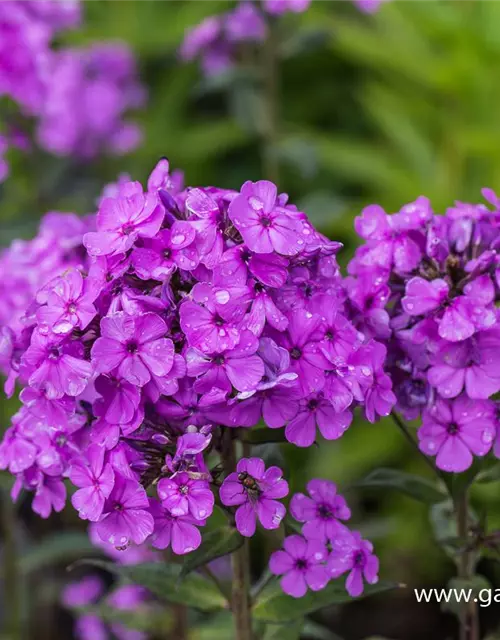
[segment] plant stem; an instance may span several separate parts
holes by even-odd
[[[465,547],[460,554],[458,564],[458,577],[468,580],[474,576],[474,550],[468,550],[467,545],[469,530],[468,507],[468,493],[466,490],[461,497],[456,500],[455,507],[458,538],[464,542]],[[477,605],[472,598],[468,603],[464,603],[460,616],[460,640],[480,640],[480,635],[478,609]]]
[[[279,70],[276,46],[276,35],[274,22],[271,18],[268,23],[268,34],[262,50],[263,93],[265,114],[265,120],[262,133],[262,159],[264,178],[278,184],[279,180],[279,160],[277,155],[279,138]]]
[[[173,640],[188,640],[189,634],[189,630],[187,612],[187,606],[180,604],[172,604],[173,616],[173,624],[171,636]]]
[[[2,510],[1,517],[3,543],[4,589],[5,618],[6,622],[4,631],[11,640],[21,640],[22,636],[22,621],[20,605],[20,585],[18,565],[18,556],[16,540],[16,513],[15,508],[8,491],[3,491],[1,497],[1,506]]]
[[[234,640],[252,640],[252,627],[250,594],[249,590],[250,582],[249,551],[248,540],[245,540],[244,545],[232,553],[232,588],[231,607],[233,615],[235,633]],[[234,472],[236,468],[236,457],[235,444],[233,437],[235,430],[230,428],[226,428],[223,435],[222,450],[222,455],[224,467],[227,474]]]

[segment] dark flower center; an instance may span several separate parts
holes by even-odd
[[[449,435],[456,435],[459,431],[459,426],[455,423],[450,423],[447,428],[447,431]]]
[[[129,235],[133,232],[134,228],[134,226],[130,223],[126,223],[122,228],[122,233],[125,235]]]
[[[360,567],[364,566],[365,562],[365,560],[364,553],[361,551],[357,551],[354,556],[354,564],[356,567]]]
[[[215,325],[220,327],[223,326],[224,326],[225,322],[223,318],[221,316],[217,315],[216,314],[213,321]]]
[[[165,249],[162,254],[164,259],[167,260],[170,258],[171,254],[171,250],[169,249]]]
[[[123,511],[124,509],[123,505],[119,503],[116,503],[114,506],[114,510],[119,511]]]
[[[300,349],[296,347],[293,347],[290,353],[291,358],[295,360],[296,360],[300,359],[302,354]]]
[[[223,355],[218,355],[213,359],[213,363],[217,365],[223,365],[225,361]]]
[[[179,491],[182,495],[186,495],[188,493],[189,489],[190,488],[186,485],[180,485],[179,487]]]
[[[49,359],[54,360],[58,359],[60,356],[60,349],[57,347],[53,347],[51,348],[50,348],[48,356]]]
[[[334,335],[333,330],[329,329],[325,334],[325,338],[326,340],[331,341],[334,339]]]
[[[308,402],[307,406],[309,410],[313,411],[317,408],[319,403],[317,399],[312,399]]]
[[[266,228],[268,228],[272,225],[272,221],[269,216],[262,216],[260,220],[262,226]]]
[[[133,341],[132,341],[128,343],[127,344],[126,348],[128,353],[133,354],[135,354],[138,350],[138,346],[137,342]]]
[[[308,562],[307,561],[305,558],[299,558],[301,559],[297,559],[295,564],[295,568],[299,570],[306,570],[308,566]]]
[[[76,302],[70,302],[67,308],[69,313],[74,313],[77,311],[77,307],[75,303]]]
[[[319,504],[317,508],[317,513],[318,517],[324,520],[331,520],[334,515],[334,514],[330,506],[324,503],[323,504]]]

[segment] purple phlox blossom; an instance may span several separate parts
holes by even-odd
[[[392,380],[384,371],[384,365],[388,349],[381,343],[375,341],[371,341],[366,345],[360,348],[350,359],[350,364],[358,368],[360,385],[364,395],[364,407],[366,418],[373,423],[379,418],[389,415],[397,400],[392,388]]]
[[[341,524],[339,520],[349,520],[351,512],[344,498],[338,494],[336,485],[330,481],[318,479],[313,479],[306,484],[309,497],[301,493],[294,494],[290,503],[290,513],[297,521],[305,523],[303,527],[303,535],[309,539],[317,538],[325,542],[333,540],[345,530],[345,526]]]
[[[246,285],[249,273],[261,283],[267,286],[277,288],[281,287],[285,284],[288,274],[287,270],[289,262],[285,257],[277,254],[262,254],[254,253],[243,245],[238,245],[225,251],[214,271],[214,279],[222,286],[229,281],[235,284]]]
[[[94,344],[92,351],[92,359],[97,371],[101,373],[109,373],[117,370],[119,376],[125,379],[131,384],[141,387],[150,381],[152,376],[168,376],[174,361],[174,347],[172,341],[164,336],[168,333],[166,324],[159,316],[151,312],[140,316],[129,316],[123,313],[118,313],[101,319],[101,336]]]
[[[122,477],[119,473],[115,473],[115,482],[112,490],[105,502],[101,519],[96,525],[96,530],[100,538],[115,546],[127,546],[131,541],[141,545],[153,532],[154,526],[153,517],[149,511],[149,504],[147,495],[143,487],[136,481]]]
[[[66,503],[66,487],[60,478],[53,478],[49,476],[43,476],[36,486],[35,493],[32,504],[32,510],[43,518],[48,518],[53,510],[56,512],[62,511]]]
[[[473,399],[486,399],[500,390],[500,329],[496,326],[491,329],[479,332],[472,337],[460,342],[454,342],[442,341],[438,350],[431,355],[431,366],[428,372],[429,383],[436,388],[440,395],[447,399],[458,396],[464,388],[468,396]]]
[[[43,335],[38,331],[34,331],[32,335],[31,344],[22,357],[21,365],[29,379],[29,383],[33,388],[44,390],[47,398],[52,399],[62,398],[65,394],[69,396],[77,396],[84,390],[92,375],[93,371],[92,364],[81,358],[83,354],[80,345],[75,343],[61,342],[58,338]]]
[[[199,258],[194,243],[197,232],[189,222],[181,221],[175,221],[170,229],[165,229],[159,232],[155,239],[145,240],[142,247],[134,249],[132,256],[132,264],[137,275],[144,280],[153,279],[162,280],[171,275],[176,268],[192,271],[198,266]]]
[[[324,371],[333,367],[324,355],[320,347],[318,328],[321,322],[321,317],[301,309],[292,313],[289,322],[287,333],[279,335],[278,341],[279,345],[284,347],[290,352],[290,370],[298,375],[298,383],[304,395],[321,390],[325,380]]]
[[[83,578],[77,582],[70,583],[64,588],[61,599],[63,604],[67,607],[83,607],[96,602],[104,594],[104,584],[101,578],[95,575],[90,575]]]
[[[197,527],[205,524],[205,520],[196,520],[191,515],[178,516],[174,516],[156,501],[150,499],[150,511],[154,519],[154,531],[151,538],[151,544],[158,549],[166,549],[171,546],[173,552],[177,555],[183,555],[191,552],[195,550],[200,546],[202,538],[200,533]]]
[[[71,482],[80,489],[74,493],[71,499],[72,504],[79,513],[80,517],[92,521],[97,521],[103,512],[105,501],[109,496],[113,488],[114,482],[114,473],[110,464],[105,462],[105,449],[92,444],[86,452],[87,464],[80,460],[74,461],[70,468],[69,475]]]
[[[249,41],[258,42],[264,40],[267,34],[267,30],[266,23],[260,11],[251,1],[243,0],[238,4],[234,10],[227,13],[225,20],[225,34],[230,42],[242,42]]]
[[[313,229],[303,214],[285,208],[279,204],[276,185],[268,181],[263,180],[253,183],[248,181],[242,187],[239,195],[235,197],[229,205],[228,214],[234,224],[241,234],[244,241],[250,250],[258,254],[266,254],[275,252],[284,256],[290,256],[300,253],[304,248],[308,239],[312,236]]]
[[[288,494],[288,484],[282,477],[282,471],[277,467],[269,467],[266,471],[264,461],[258,458],[242,458],[237,465],[236,471],[228,475],[220,488],[220,497],[223,504],[227,506],[236,506],[236,525],[238,530],[243,536],[250,537],[255,533],[257,518],[265,529],[274,529],[278,528],[286,512],[284,505],[277,501]]]
[[[132,247],[138,238],[152,238],[159,232],[164,216],[164,211],[158,200],[158,195],[149,193],[144,194],[142,187],[139,182],[131,182],[121,188],[120,195],[116,198],[105,198],[102,202],[97,215],[97,232],[90,232],[85,235],[83,241],[89,253],[95,256],[112,255],[125,252]]]
[[[287,12],[301,13],[308,9],[312,0],[263,0],[264,11],[272,15],[280,15]]]
[[[70,333],[74,328],[85,329],[97,312],[93,303],[97,297],[99,292],[96,282],[88,278],[84,279],[78,270],[73,269],[58,278],[50,287],[46,295],[46,304],[37,311],[37,317],[40,332],[51,332],[64,335]]]
[[[462,341],[472,336],[476,331],[490,327],[497,321],[492,305],[495,295],[494,286],[489,276],[485,274],[464,286],[464,294],[449,300],[449,286],[443,279],[437,279],[429,282],[419,277],[412,278],[406,285],[406,294],[402,301],[403,310],[410,316],[420,316],[434,312],[438,314],[439,334],[442,338],[454,342]]]
[[[423,254],[425,238],[418,232],[433,214],[427,198],[421,197],[413,203],[404,206],[398,214],[390,216],[378,205],[370,205],[363,210],[362,215],[355,220],[355,230],[368,243],[358,251],[355,259],[351,264],[351,272],[355,264],[357,272],[377,268],[389,271],[392,267],[399,273],[409,273],[418,266]]]
[[[457,473],[464,471],[470,467],[473,461],[473,456],[485,456],[491,449],[496,432],[494,406],[489,400],[473,400],[463,395],[453,400],[449,401],[437,398],[435,403],[423,413],[422,425],[417,432],[420,450],[427,455],[436,456],[436,466],[444,471]]]
[[[249,288],[239,286],[220,289],[212,288],[206,285],[198,286],[194,294],[196,301],[186,301],[180,305],[180,319],[181,327],[186,335],[190,345],[206,353],[213,353],[222,352],[236,347],[240,339],[240,333],[241,321],[249,302]]]
[[[40,145],[50,152],[61,156],[74,155],[87,161],[102,152],[117,154],[127,153],[137,146],[141,138],[140,128],[134,123],[126,122],[123,118],[126,111],[142,106],[145,100],[145,91],[138,81],[135,61],[130,49],[124,43],[98,43],[85,48],[63,48],[51,52],[43,104],[40,110],[37,131],[37,138]]]
[[[207,518],[212,514],[214,503],[214,497],[207,481],[190,478],[186,472],[178,474],[171,478],[164,478],[160,480],[157,487],[158,495],[164,507],[174,516],[179,516],[190,515],[197,520],[203,520]]]
[[[257,337],[261,336],[267,323],[273,328],[280,332],[284,331],[288,327],[289,321],[287,317],[277,306],[272,296],[259,282],[250,280],[247,282],[253,290],[253,298],[250,311],[245,319],[244,324]]]
[[[352,421],[352,413],[348,411],[337,412],[330,401],[326,399],[322,393],[317,393],[309,396],[300,401],[299,409],[297,415],[286,425],[285,434],[287,440],[300,447],[308,447],[312,445],[316,437],[316,425],[325,439],[332,440],[340,438],[350,425]]]
[[[108,424],[119,424],[123,427],[130,424],[138,426],[138,415],[142,415],[139,409],[141,397],[140,388],[123,379],[100,375],[95,382],[95,388],[102,398],[94,401],[94,411],[95,415],[103,417]]]
[[[332,541],[332,549],[327,561],[327,567],[331,577],[336,578],[349,571],[346,581],[346,590],[353,597],[359,597],[364,591],[363,579],[369,584],[374,584],[378,582],[379,559],[373,554],[373,546],[371,542],[363,540],[359,532],[354,531],[345,533]]]
[[[264,364],[262,360],[256,353],[259,347],[259,340],[249,331],[243,331],[236,347],[222,353],[207,355],[193,348],[189,349],[186,354],[187,374],[198,379],[194,384],[194,389],[201,394],[209,393],[215,388],[229,393],[233,385],[239,391],[249,391],[255,389],[264,375]]]
[[[391,336],[390,317],[385,308],[389,300],[391,293],[390,288],[383,274],[375,272],[364,273],[357,278],[347,277],[344,281],[344,285],[353,308],[353,319],[356,326],[369,338],[387,339]]]
[[[314,591],[322,590],[329,581],[329,575],[324,563],[327,556],[327,551],[323,542],[317,539],[308,540],[298,535],[293,535],[286,538],[283,543],[284,549],[275,552],[271,555],[269,564],[270,570],[273,574],[283,576],[280,581],[281,587],[286,594],[296,598],[304,597],[308,588]]]

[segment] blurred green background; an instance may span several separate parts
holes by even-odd
[[[271,152],[279,167],[279,186],[327,235],[345,243],[344,265],[356,245],[352,222],[362,207],[375,201],[391,212],[422,194],[429,196],[437,212],[457,199],[478,201],[482,186],[499,187],[500,171],[500,2],[472,0],[388,1],[375,16],[361,14],[350,1],[315,1],[304,15],[285,15],[278,29],[279,75],[278,133]],[[143,182],[160,156],[167,156],[173,167],[183,169],[188,185],[213,185],[238,189],[245,180],[264,178],[262,151],[266,117],[258,76],[226,74],[217,80],[204,80],[197,65],[180,63],[176,52],[186,30],[204,17],[228,9],[234,3],[210,1],[86,1],[84,27],[64,38],[64,44],[86,44],[97,40],[124,39],[137,55],[141,77],[149,92],[148,106],[136,116],[144,128],[144,142],[136,152],[124,158],[103,159],[86,166],[40,154],[11,156],[11,176],[0,189],[0,219],[2,244],[33,234],[41,214],[47,210],[90,212],[103,185],[125,172]],[[321,476],[335,480],[346,491],[354,509],[354,521],[374,541],[381,558],[382,576],[414,586],[444,584],[454,567],[435,546],[425,506],[394,494],[355,489],[351,485],[376,467],[396,467],[427,475],[427,471],[391,422],[376,424],[355,423],[338,443],[324,443],[306,452],[288,447],[285,452],[294,490],[301,490],[309,477]],[[413,606],[410,596],[392,600],[391,611],[363,604],[366,623],[359,632],[346,621],[349,638],[381,633],[391,638],[447,637],[448,625],[430,605]],[[61,515],[54,526],[23,517],[24,537],[38,538],[54,528],[79,526],[70,514]],[[486,507],[491,524],[500,524],[499,492],[483,489],[475,497]],[[2,405],[5,425],[12,406]],[[495,565],[486,568],[495,582]]]

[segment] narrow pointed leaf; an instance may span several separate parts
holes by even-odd
[[[255,619],[271,623],[283,623],[301,618],[308,614],[328,606],[345,603],[355,600],[345,591],[345,580],[341,579],[332,582],[320,592],[309,592],[302,598],[294,598],[283,593],[278,583],[272,584],[262,592],[261,596],[253,608],[253,615]],[[380,582],[375,585],[366,585],[364,593],[361,597],[365,597],[397,588],[397,583]]]
[[[110,562],[91,560],[84,563],[101,568],[115,574],[128,581],[137,584],[146,588],[159,598],[165,601],[178,603],[204,611],[209,611],[226,608],[227,604],[226,599],[210,581],[197,574],[192,574],[188,576],[179,584],[179,578],[182,566],[174,564],[149,563],[134,565],[118,565]]]
[[[369,488],[392,489],[400,492],[419,501],[429,504],[435,504],[441,502],[446,499],[446,494],[439,489],[435,484],[424,478],[394,469],[388,469],[383,468],[375,470],[355,485],[361,488]]]

